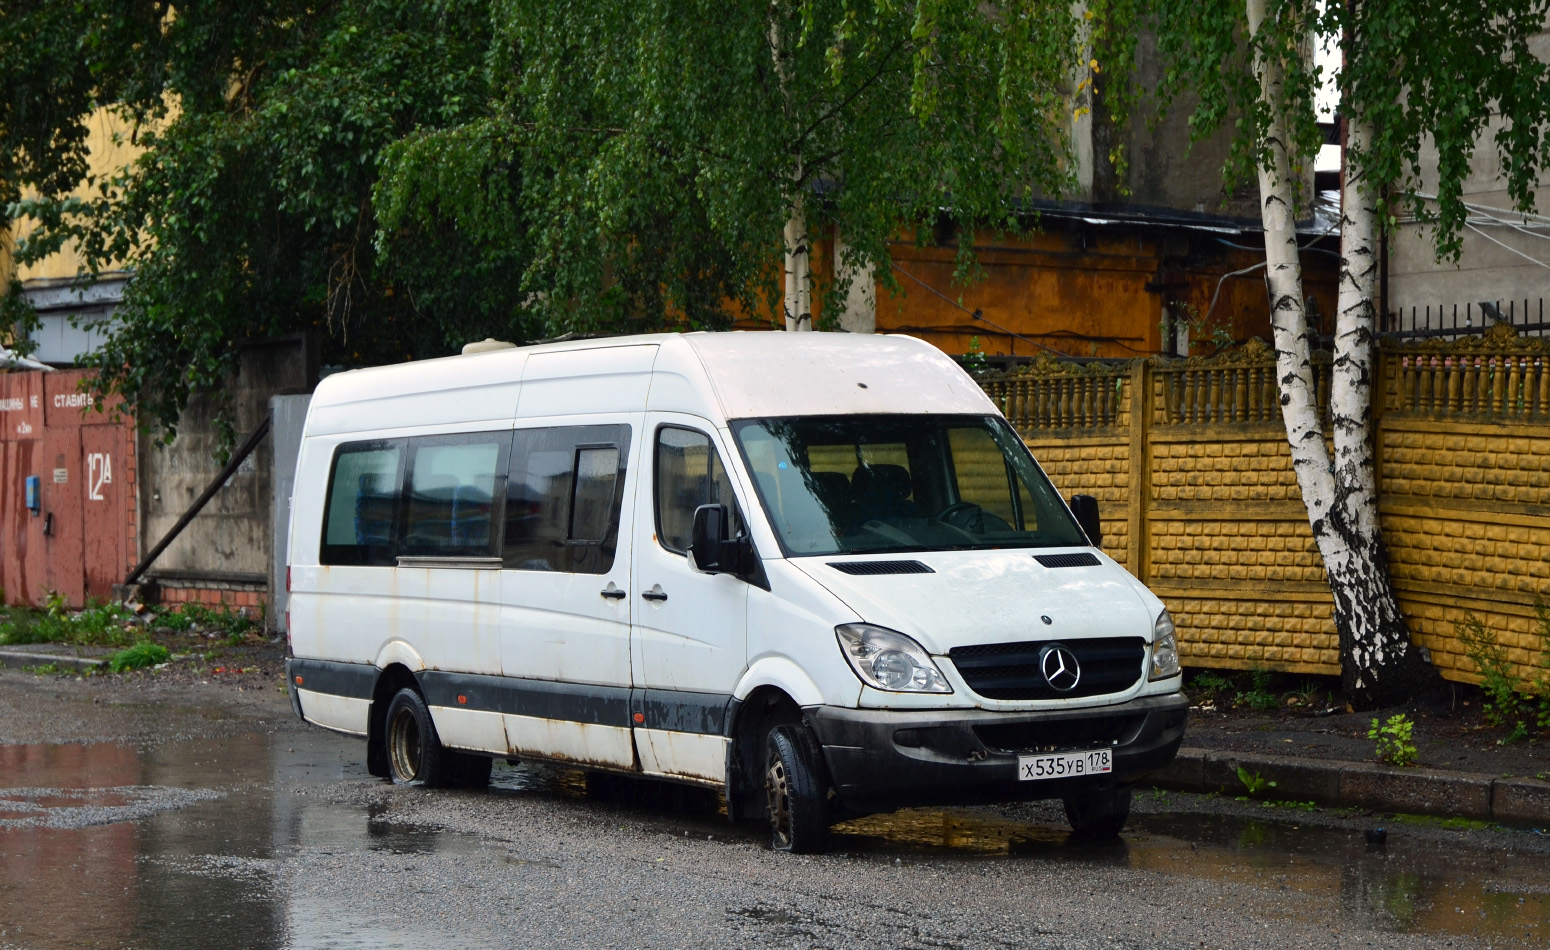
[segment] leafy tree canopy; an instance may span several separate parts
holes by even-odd
[[[843,234],[849,265],[874,264],[889,282],[887,242],[906,230],[925,235],[946,214],[968,231],[1025,227],[1027,198],[1063,191],[1078,25],[1068,6],[1043,0],[783,0],[754,4],[651,0],[533,3],[528,0],[137,0],[34,3],[0,15],[0,63],[10,79],[0,113],[0,182],[8,215],[27,214],[37,223],[17,258],[35,261],[73,240],[94,269],[119,261],[133,272],[112,338],[93,358],[104,382],[170,433],[191,390],[218,389],[242,341],[323,327],[326,362],[365,364],[442,354],[484,334],[523,340],[564,332],[727,325],[734,314],[759,312],[777,295],[786,221],[800,210],[809,235]],[[71,196],[86,172],[84,120],[100,105],[119,109],[145,153],[128,171]],[[972,268],[971,241],[961,241],[961,268]]]
[[[1393,216],[1401,205],[1420,220],[1434,224],[1438,257],[1457,259],[1467,216],[1462,189],[1478,149],[1491,149],[1516,208],[1533,211],[1535,181],[1550,162],[1550,65],[1534,55],[1533,42],[1546,29],[1550,0],[1351,0],[1319,3],[1314,0],[1267,0],[1265,28],[1250,39],[1244,0],[1094,0],[1098,42],[1115,68],[1106,88],[1105,107],[1123,121],[1145,99],[1167,108],[1181,94],[1193,95],[1192,132],[1198,140],[1232,121],[1235,146],[1227,170],[1231,182],[1252,178],[1256,168],[1266,163],[1264,145],[1271,116],[1251,69],[1256,53],[1277,64],[1286,81],[1276,106],[1291,138],[1292,154],[1311,160],[1321,141],[1314,95],[1323,78],[1311,52],[1319,37],[1332,39],[1338,50],[1338,114],[1361,117],[1375,128],[1371,143],[1346,157],[1379,187],[1380,212]],[[1126,81],[1139,28],[1154,33],[1165,70],[1160,88],[1141,90]]]
[[[74,239],[94,268],[119,260],[134,272],[118,316],[122,326],[93,358],[109,388],[122,392],[170,432],[191,389],[217,389],[244,340],[324,327],[324,361],[362,364],[444,354],[471,337],[529,333],[516,291],[518,235],[503,231],[497,244],[432,213],[401,224],[399,236],[417,251],[386,262],[372,240],[378,226],[371,197],[384,147],[416,130],[465,126],[491,99],[485,59],[492,39],[490,11],[484,0],[245,0],[241,2],[135,3],[87,1],[28,5],[26,14],[0,14],[0,61],[11,84],[0,125],[0,153],[14,163],[0,174],[13,214],[26,213],[40,225],[18,249],[18,260],[35,260]],[[93,183],[87,200],[69,196],[85,174],[83,122],[99,104],[115,106],[132,122],[145,153],[124,175]],[[33,189],[34,198],[16,203],[21,186]]]
[[[432,207],[495,244],[531,241],[521,285],[549,331],[725,326],[735,314],[775,310],[785,222],[801,206],[810,236],[839,230],[852,265],[881,264],[879,277],[889,280],[887,240],[912,227],[922,235],[945,213],[967,228],[1020,228],[1022,201],[1036,193],[1057,194],[1066,182],[1066,126],[1076,23],[1066,5],[1030,0],[987,3],[976,0],[818,0],[731,4],[694,0],[595,0],[570,4],[495,0],[491,60],[497,96],[490,114],[460,126],[417,133],[391,147],[378,198],[385,239]],[[511,226],[508,193],[521,192],[524,229]],[[504,184],[510,169],[519,169],[520,185]]]

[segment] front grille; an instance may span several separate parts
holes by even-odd
[[[1098,566],[1102,562],[1094,555],[1087,552],[1045,555],[1034,555],[1035,560],[1046,568],[1060,568]]]
[[[914,560],[901,560],[899,561],[876,561],[828,562],[828,566],[850,575],[882,575],[925,574],[934,573],[933,569],[921,562]]]
[[[1087,697],[1122,692],[1132,687],[1144,673],[1146,642],[1142,637],[1111,637],[1070,641],[1031,641],[958,647],[949,650],[949,656],[970,688],[984,698],[1003,700],[1037,700]],[[1076,655],[1080,668],[1080,676],[1075,689],[1061,692],[1048,685],[1039,667],[1039,654],[1043,647],[1052,642],[1059,642]]]
[[[1080,718],[1039,721],[983,724],[972,727],[977,737],[991,751],[1008,753],[1053,752],[1098,748],[1125,742],[1132,737],[1144,719],[1144,714],[1114,717]]]

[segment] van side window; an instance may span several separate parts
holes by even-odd
[[[423,556],[487,556],[493,553],[497,484],[502,471],[501,455],[508,437],[505,433],[462,437],[441,437],[410,440],[413,451],[406,487],[404,553]]]
[[[503,562],[508,569],[600,574],[610,571],[615,558],[629,437],[628,425],[558,427],[518,430],[514,438],[508,485]]]
[[[689,429],[665,426],[658,430],[655,471],[655,500],[657,535],[663,547],[675,553],[686,553],[690,543],[694,512],[702,504],[721,504],[727,506],[731,517],[730,532],[734,537],[743,531],[742,521],[730,479],[715,448],[705,434]]]
[[[394,563],[396,540],[395,524],[402,445],[396,442],[367,442],[343,445],[337,450],[328,491],[323,542],[321,548],[321,563],[344,565],[390,565]]]

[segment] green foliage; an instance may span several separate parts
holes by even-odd
[[[261,625],[241,609],[222,606],[208,606],[197,603],[184,603],[175,611],[169,611],[161,615],[158,622],[165,626],[186,630],[196,627],[227,639],[234,645],[242,642],[248,635],[257,631]]]
[[[1506,742],[1514,741],[1528,733],[1522,717],[1528,713],[1528,700],[1519,693],[1520,683],[1516,676],[1505,646],[1500,643],[1497,634],[1472,613],[1466,613],[1464,619],[1455,624],[1456,636],[1464,646],[1466,655],[1474,663],[1482,678],[1481,688],[1486,697],[1483,709],[1486,720],[1494,727],[1511,729]]]
[[[1211,671],[1200,671],[1190,683],[1190,691],[1200,696],[1214,699],[1232,689],[1232,683],[1226,677]]]
[[[170,661],[170,652],[164,647],[145,640],[114,654],[107,659],[110,672],[118,673],[155,666]]]
[[[1237,769],[1237,775],[1250,797],[1256,797],[1276,787],[1277,783],[1266,779],[1258,772],[1250,773],[1240,765]]]
[[[1273,674],[1259,667],[1250,671],[1250,689],[1237,694],[1234,701],[1259,711],[1268,711],[1278,708],[1280,704],[1277,695],[1270,690]]]
[[[17,249],[18,261],[35,260],[73,239],[92,269],[127,266],[137,274],[117,315],[122,324],[93,358],[105,388],[125,394],[142,411],[141,420],[172,427],[191,390],[205,387],[220,397],[242,342],[295,331],[323,331],[325,362],[358,365],[449,354],[465,341],[486,336],[530,337],[509,266],[445,216],[430,216],[401,232],[419,248],[414,258],[386,264],[376,250],[373,199],[383,148],[409,134],[471,122],[489,102],[491,24],[489,0],[334,0],[321,4],[274,0],[176,6],[86,0],[80,15],[64,9],[74,4],[36,4],[49,41],[68,55],[41,62],[27,78],[32,93],[83,74],[86,91],[59,105],[49,118],[61,135],[79,139],[97,102],[114,103],[144,155],[124,173],[92,182],[84,200],[70,193],[85,174],[76,148],[33,176],[36,196],[16,206],[40,225]],[[38,56],[43,34],[23,32],[0,17],[0,61]],[[23,134],[0,119],[0,156]]]
[[[1381,723],[1376,717],[1372,721],[1368,736],[1375,741],[1375,757],[1378,762],[1400,766],[1408,766],[1414,763],[1418,751],[1413,741],[1414,723],[1404,714],[1396,714]]]
[[[78,612],[70,612],[62,595],[52,594],[46,599],[44,608],[35,610],[12,610],[9,619],[0,624],[0,644],[13,645],[54,642],[82,645],[113,646],[129,643],[132,639],[133,613],[119,604],[91,605]]]
[[[731,5],[694,0],[541,4],[501,0],[495,4],[491,72],[498,86],[491,112],[463,124],[412,136],[389,150],[377,202],[387,237],[430,207],[516,260],[526,257],[521,299],[544,319],[547,332],[726,327],[736,314],[777,313],[785,223],[800,206],[813,239],[843,234],[847,265],[876,264],[879,280],[894,285],[887,243],[906,229],[924,243],[944,214],[970,238],[975,229],[1021,230],[1026,199],[1059,193],[1068,180],[1064,132],[1068,70],[1074,60],[1075,23],[1065,5],[1019,0],[988,7],[970,0],[924,0],[907,6],[882,0],[825,0]],[[973,272],[970,240],[959,240],[959,275]],[[520,222],[506,195],[521,191]],[[844,277],[826,289],[844,293]]]
[[[1378,0],[1313,5],[1301,0],[1266,0],[1266,22],[1251,39],[1243,0],[1092,0],[1094,48],[1107,58],[1102,102],[1117,125],[1132,121],[1133,114],[1159,112],[1180,104],[1189,110],[1190,135],[1198,141],[1229,125],[1234,144],[1225,171],[1229,189],[1250,180],[1267,157],[1266,134],[1274,108],[1287,124],[1293,161],[1310,161],[1321,141],[1313,95],[1322,80],[1309,40],[1320,36],[1335,44],[1339,61],[1337,114],[1370,120],[1377,133],[1365,151],[1350,151],[1346,161],[1376,184],[1380,216],[1394,216],[1388,189],[1420,220],[1433,224],[1438,257],[1458,259],[1467,214],[1461,189],[1478,150],[1490,149],[1517,210],[1534,211],[1534,185],[1550,159],[1550,67],[1530,49],[1546,20],[1545,0],[1510,0],[1482,5],[1474,0],[1438,0],[1426,3]],[[1134,79],[1137,32],[1154,35],[1163,78],[1156,88],[1139,88]],[[1256,56],[1280,66],[1287,83],[1270,102],[1263,101],[1252,68]],[[1434,153],[1435,169],[1423,164]]]

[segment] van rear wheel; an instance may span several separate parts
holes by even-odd
[[[1065,798],[1064,805],[1068,821],[1076,836],[1096,840],[1112,839],[1119,835],[1128,819],[1132,800],[1132,789],[1127,787],[1082,792]]]
[[[450,756],[441,744],[427,706],[417,690],[407,687],[400,690],[390,703],[386,719],[385,738],[390,775],[395,784],[418,786],[437,786],[454,783],[455,766]]]
[[[818,853],[826,848],[829,836],[829,815],[821,754],[811,733],[800,724],[787,723],[771,727],[766,738],[764,780],[767,816],[771,833],[771,845],[774,850],[796,853]]]

